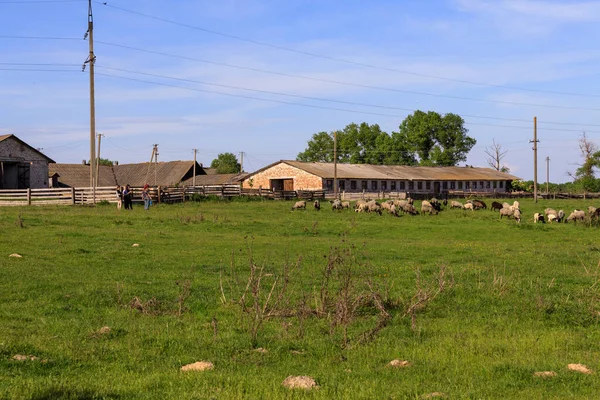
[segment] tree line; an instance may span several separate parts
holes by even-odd
[[[390,134],[384,131],[376,124],[371,125],[365,122],[358,124],[354,123],[347,125],[344,129],[332,132],[320,132],[313,135],[305,150],[297,155],[297,161],[322,162],[333,162],[334,156],[334,134],[337,142],[337,161],[342,163],[388,165],[454,166],[466,160],[468,153],[477,141],[468,135],[468,130],[464,125],[464,120],[458,115],[450,113],[444,115],[431,111],[427,112],[416,111],[403,120],[398,129]]]

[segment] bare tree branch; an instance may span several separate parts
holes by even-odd
[[[489,166],[493,168],[498,171],[508,171],[508,168],[502,165],[501,162],[502,160],[508,152],[508,150],[502,151],[502,145],[495,142],[495,138],[491,147],[486,147],[485,152],[489,157],[486,160]]]

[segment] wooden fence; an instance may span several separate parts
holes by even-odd
[[[270,199],[303,199],[308,200],[334,198],[334,193],[323,190],[309,191],[305,190],[293,191],[276,191],[265,189],[248,189],[242,188],[238,185],[215,185],[211,186],[149,188],[150,195],[154,203],[175,203],[193,199],[194,196],[215,196],[225,198],[244,196],[258,196]],[[97,187],[95,191],[91,188],[64,188],[0,190],[0,206],[55,205],[86,205],[103,202],[116,203],[117,199],[114,187]],[[436,196],[432,193],[382,192],[342,192],[338,193],[343,200],[405,198],[409,196],[417,200],[428,199],[432,197],[445,198],[446,194],[440,194]],[[532,193],[524,192],[516,192],[508,193],[448,191],[447,198],[523,198],[532,197]],[[552,193],[548,194],[539,194],[539,198],[550,199],[600,199],[600,193]],[[133,202],[137,203],[142,202],[141,194],[143,188],[132,188],[133,194]]]

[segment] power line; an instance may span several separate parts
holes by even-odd
[[[282,72],[238,65],[185,56],[178,55],[162,52],[123,45],[100,41],[96,41],[97,43],[120,48],[175,58],[238,69],[289,77],[320,82],[370,89],[393,92],[438,97],[442,97],[472,101],[479,101],[504,104],[534,106],[545,107],[561,107],[563,106],[533,104],[472,98],[446,95],[401,89],[372,85],[360,84],[351,82],[320,78]],[[465,115],[473,118],[492,119],[503,120],[517,122],[530,122],[529,120],[521,119],[505,118],[481,116]],[[546,124],[565,124],[560,122],[553,122],[547,121]],[[600,97],[600,95],[589,95],[595,97]],[[600,125],[585,125],[588,126],[600,126]],[[572,125],[570,122],[566,124]]]
[[[253,89],[237,86],[213,83],[204,81],[168,76],[164,75],[111,67],[99,65],[97,65],[98,67],[111,70],[152,77],[179,81],[183,82],[194,83],[231,89],[260,93],[297,98],[320,101],[337,103],[356,106],[369,107],[391,110],[395,110],[413,112],[418,110],[413,109],[364,103],[316,97],[277,92],[258,89]],[[495,117],[475,116],[464,114],[464,116],[477,118],[498,119],[519,122],[531,122],[527,120],[524,120]],[[587,125],[578,125],[582,127]]]
[[[288,101],[269,99],[245,95],[227,93],[205,89],[202,89],[176,85],[165,83],[133,78],[103,73],[95,73],[97,75],[136,82],[181,89],[200,92],[247,99],[273,103],[291,105],[309,108],[329,110],[353,113],[399,118],[404,118],[404,116],[399,115],[347,109],[309,104]],[[528,126],[520,126],[500,125],[480,123],[465,121],[468,125],[476,125],[515,129],[532,129]],[[570,132],[581,132],[581,129],[571,129],[573,130],[554,128],[544,128],[548,130]],[[585,130],[587,132],[600,133],[600,131]]]
[[[9,35],[0,35],[0,39],[9,39],[30,40],[71,40],[75,41],[75,40],[79,41],[83,40],[81,38],[67,37],[63,37],[41,36],[29,36]]]
[[[121,7],[115,6],[107,3],[94,0],[95,3],[101,4],[107,7],[132,14],[159,21],[200,31],[207,33],[257,45],[276,49],[312,57],[325,59],[368,68],[382,70],[415,76],[454,82],[473,85],[531,92],[562,95],[588,97],[600,97],[600,95],[565,92],[526,88],[504,85],[493,84],[438,76],[376,65],[305,51],[283,46],[246,38],[239,36],[180,22]]]
[[[305,96],[288,94],[257,89],[252,89],[241,87],[195,80],[150,73],[97,65],[98,67],[123,72],[154,77],[208,85],[255,92],[302,98],[323,101],[330,101],[349,104],[379,108],[400,110],[407,111],[416,111],[413,109],[371,105],[362,103],[358,103],[339,101]],[[473,98],[448,95],[434,94],[422,92],[403,90],[398,89],[397,91],[410,94],[415,94],[463,100],[484,102],[524,106],[541,107],[557,109],[564,109],[590,111],[600,111],[600,108],[590,108],[567,106],[550,105],[505,101]],[[521,122],[525,122],[523,119]]]
[[[56,3],[74,3],[78,2],[80,3],[86,0],[0,0],[0,4],[42,4],[47,3],[45,4]]]

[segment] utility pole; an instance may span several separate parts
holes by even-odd
[[[157,174],[158,156],[158,144],[154,144],[153,152],[155,163],[155,186],[157,186]]]
[[[240,153],[240,172],[243,172],[244,170],[243,165],[244,153],[242,150]]]
[[[533,141],[530,141],[530,143],[533,142],[534,160],[534,201],[536,204],[538,200],[537,191],[537,143],[539,142],[537,139],[537,117],[534,117],[534,136]]]
[[[96,161],[96,169],[95,180],[97,186],[99,182],[99,172],[100,158],[101,138],[105,135],[101,134],[97,134],[98,142],[97,154]]]
[[[95,205],[95,194],[96,182],[94,178],[95,164],[96,164],[95,155],[95,141],[96,137],[95,128],[95,108],[94,67],[96,59],[94,54],[93,39],[93,25],[92,0],[88,0],[88,29],[84,37],[88,39],[89,47],[89,55],[83,66],[84,71],[86,64],[89,64],[89,68],[90,76],[89,80],[90,92],[90,187],[92,187],[93,193],[93,201]]]
[[[195,187],[196,185],[196,167],[197,151],[199,150],[194,148],[193,150],[194,156],[193,173],[193,182],[192,186]]]
[[[548,155],[546,158],[546,194],[548,197],[549,193],[549,167],[550,159]]]
[[[338,191],[337,172],[337,133],[338,132],[334,131],[334,195],[337,200],[338,196]]]

